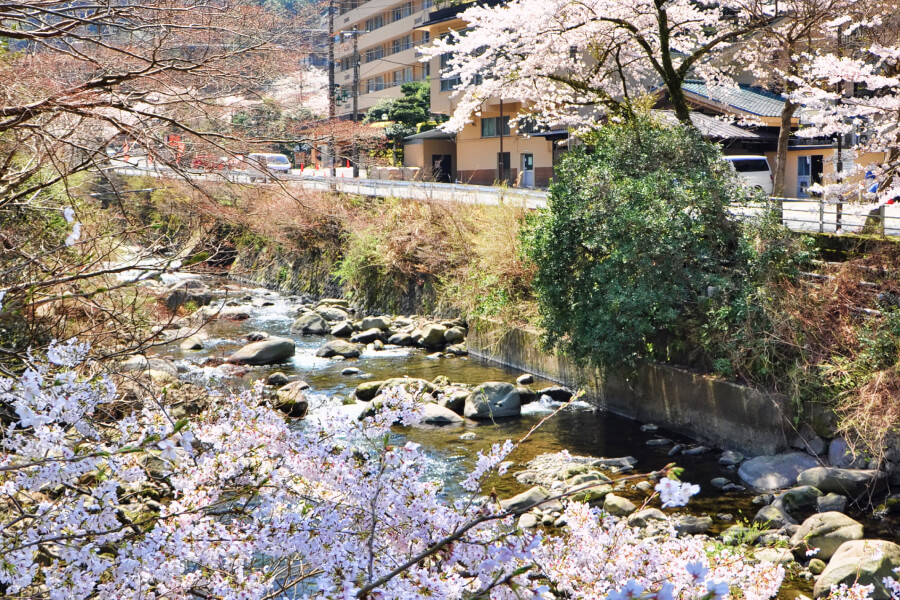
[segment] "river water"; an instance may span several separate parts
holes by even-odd
[[[333,337],[291,334],[290,327],[300,308],[299,302],[262,289],[242,289],[236,296],[253,295],[257,306],[243,305],[251,316],[244,321],[215,320],[203,328],[210,335],[201,351],[182,351],[176,342],[162,348],[159,354],[189,367],[191,377],[201,380],[212,376],[222,385],[238,391],[278,370],[293,380],[302,379],[312,387],[306,392],[312,411],[340,411],[355,419],[360,405],[342,403],[362,381],[406,376],[431,380],[443,374],[452,382],[478,384],[488,381],[513,382],[523,372],[475,357],[430,358],[424,349],[389,347],[381,351],[366,350],[359,359],[339,360],[315,357],[317,348]],[[718,449],[699,455],[668,455],[671,446],[648,446],[646,441],[663,436],[687,448],[699,444],[662,428],[655,432],[642,431],[640,423],[597,410],[586,402],[575,402],[545,422],[510,458],[516,464],[508,470],[512,474],[537,455],[566,449],[572,454],[607,458],[631,456],[637,459],[636,472],[650,472],[673,462],[685,470],[681,479],[699,484],[702,491],[683,511],[696,515],[706,514],[713,519],[712,535],[742,521],[751,521],[759,507],[752,504],[754,493],[749,490],[724,493],[710,486],[710,480],[720,476],[741,484],[735,468],[718,465]],[[541,401],[524,406],[521,417],[495,423],[467,421],[463,427],[395,428],[396,442],[418,441],[431,459],[431,476],[441,479],[451,496],[466,473],[474,467],[477,452],[507,439],[518,440],[560,406],[545,398]],[[200,366],[209,357],[225,357],[246,343],[244,336],[253,330],[294,339],[297,352],[289,362],[274,366],[252,367],[242,377],[222,377],[222,369]],[[866,525],[866,538],[897,539],[900,535],[897,521],[869,519],[865,514],[851,514]],[[488,481],[486,489],[494,489],[501,499],[527,489],[510,475]],[[620,493],[640,506],[648,495],[628,484]],[[534,389],[552,386],[553,382],[535,378]],[[360,369],[360,375],[342,375],[341,370],[351,366]],[[806,582],[797,582],[789,588],[801,592],[809,588]],[[462,439],[463,433],[474,433],[474,439]]]

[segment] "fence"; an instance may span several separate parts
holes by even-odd
[[[819,199],[771,198],[769,204],[743,205],[736,205],[731,208],[736,215],[751,216],[771,208],[780,209],[784,226],[794,231],[802,232],[870,234],[891,237],[900,236],[900,205],[890,205],[874,203],[840,203]]]

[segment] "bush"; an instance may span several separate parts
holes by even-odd
[[[589,146],[571,151],[560,162],[550,191],[549,210],[535,219],[526,235],[529,254],[538,267],[534,282],[548,343],[581,360],[604,366],[631,364],[640,357],[670,358],[670,352],[679,352],[678,333],[685,316],[697,313],[710,288],[720,288],[728,284],[729,268],[742,259],[739,226],[729,214],[726,207],[745,193],[716,145],[704,141],[696,131],[678,126],[665,126],[643,116],[631,123],[608,125],[589,138]]]

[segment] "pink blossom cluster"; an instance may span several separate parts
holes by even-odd
[[[515,514],[505,514],[495,500],[479,496],[480,482],[506,458],[514,445],[501,443],[482,455],[466,483],[473,496],[466,501],[447,502],[440,484],[425,477],[428,458],[416,444],[392,445],[391,426],[420,419],[417,394],[399,389],[388,394],[382,410],[360,422],[337,415],[315,415],[296,429],[262,401],[257,390],[218,399],[210,409],[188,421],[173,421],[160,398],[145,398],[141,409],[114,421],[101,409],[117,400],[116,386],[83,356],[87,349],[72,342],[51,347],[50,360],[37,359],[20,377],[0,379],[0,401],[15,409],[17,417],[3,432],[0,460],[0,587],[7,596],[44,598],[175,599],[203,597],[253,599],[293,596],[307,598],[460,598],[481,595],[496,598],[546,597],[561,593],[593,598],[727,596],[734,590],[750,600],[772,597],[781,581],[782,569],[770,564],[750,564],[737,555],[711,550],[701,538],[678,538],[672,530],[651,540],[583,504],[571,502],[565,510],[570,529],[551,539],[518,529]],[[691,495],[679,485],[672,498]],[[156,491],[159,502],[147,500],[147,491]]]

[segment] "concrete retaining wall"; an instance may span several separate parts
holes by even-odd
[[[467,342],[470,353],[502,364],[529,372],[573,388],[585,389],[590,402],[613,413],[645,422],[650,422],[706,443],[752,455],[771,454],[788,449],[793,434],[790,405],[786,398],[669,366],[652,363],[643,364],[632,377],[626,378],[620,374],[602,375],[598,369],[578,367],[571,359],[542,351],[539,346],[539,333],[530,330],[514,328],[489,320],[471,321]]]

